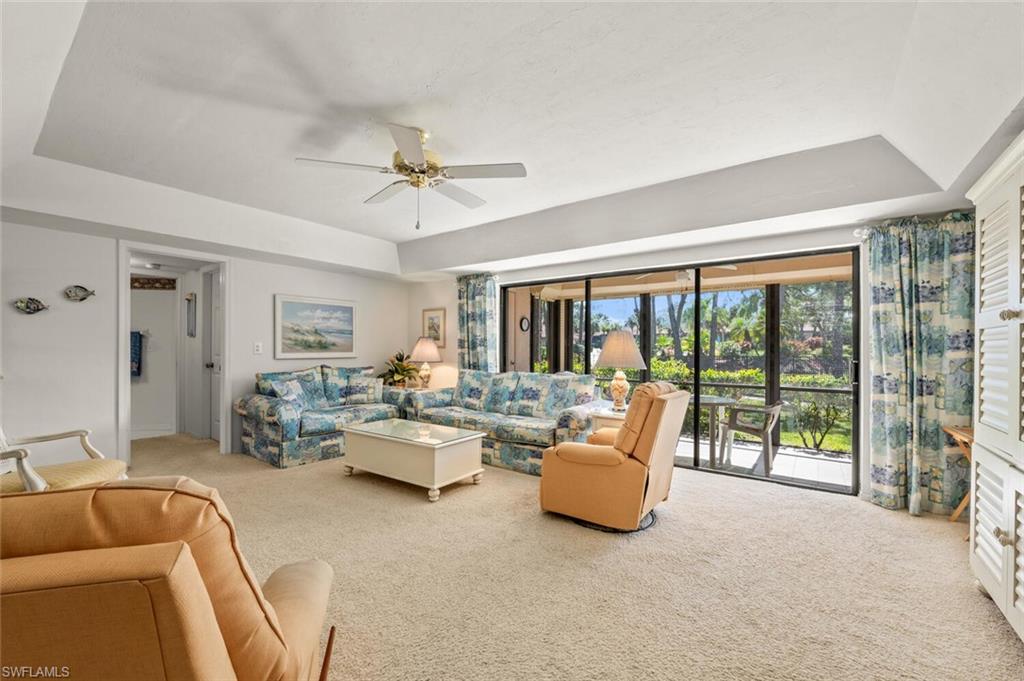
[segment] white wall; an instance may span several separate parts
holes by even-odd
[[[92,428],[98,449],[111,456],[117,456],[116,418],[117,314],[117,243],[116,239],[27,226],[6,222],[2,231],[2,288],[6,297],[1,317],[5,400],[0,422],[12,438],[75,428]],[[319,363],[380,366],[397,347],[409,347],[409,284],[394,280],[314,270],[242,259],[232,259],[230,286],[230,383],[232,399],[252,391],[256,371],[309,367]],[[348,299],[359,302],[358,357],[346,360],[275,360],[273,356],[273,294],[277,293]],[[52,308],[32,317],[16,311],[8,301],[21,296],[42,297]],[[70,460],[77,456],[65,445],[33,447],[41,464]],[[98,295],[81,304],[63,300],[62,289],[70,284],[81,284],[96,290]],[[236,416],[232,428],[235,452],[239,447],[239,424]],[[253,342],[263,342],[263,355],[253,355]]]
[[[408,323],[408,341],[400,347],[407,352],[411,351],[417,339],[422,333],[422,313],[423,309],[446,308],[446,347],[440,350],[443,363],[431,365],[431,377],[430,388],[441,388],[455,386],[458,377],[457,362],[458,353],[457,346],[458,333],[457,314],[457,291],[455,279],[410,285]]]
[[[230,350],[231,392],[236,397],[253,391],[256,372],[307,368],[315,365],[356,366],[373,365],[379,372],[387,358],[399,348],[410,349],[409,285],[399,281],[304,269],[283,265],[237,259],[232,261],[229,287],[231,328],[229,334]],[[356,359],[300,359],[278,360],[274,358],[274,293],[352,300],[357,302]],[[240,449],[240,419],[235,415],[233,425],[233,452]],[[254,345],[257,341],[263,345],[263,354],[254,355]]]
[[[177,432],[177,335],[179,330],[177,312],[179,297],[178,291],[136,289],[131,291],[131,327],[133,331],[143,331],[142,376],[131,378],[131,435],[132,439],[172,434]]]
[[[111,456],[116,454],[115,412],[116,406],[116,241],[6,223],[2,232],[2,286],[4,294],[2,317],[4,407],[0,419],[8,436],[15,438],[82,428],[93,429],[93,441],[99,450]],[[75,441],[32,446],[34,462],[41,465],[82,457]],[[10,302],[24,296],[38,297],[51,308],[32,316],[17,311]],[[80,303],[63,299],[63,288],[77,283],[96,291],[96,295]]]

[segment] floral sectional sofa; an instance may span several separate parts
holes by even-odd
[[[256,393],[238,399],[234,405],[235,412],[241,415],[243,452],[277,467],[283,468],[341,456],[345,453],[343,426],[398,417],[403,393],[383,387],[381,379],[373,378],[373,367],[344,368],[323,365],[299,371],[257,374]]]
[[[583,441],[590,430],[592,411],[611,406],[610,402],[598,399],[594,376],[568,373],[552,374],[513,372],[494,374],[480,371],[462,370],[455,388],[410,393],[405,404],[408,419],[486,432],[482,445],[483,463],[540,476],[541,455],[546,448],[565,441]]]

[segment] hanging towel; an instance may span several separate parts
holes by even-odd
[[[141,376],[142,370],[143,340],[143,336],[141,332],[133,331],[130,334],[130,368],[131,376]]]

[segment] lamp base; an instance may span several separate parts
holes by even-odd
[[[617,370],[609,386],[609,391],[613,399],[613,411],[626,411],[626,406],[625,400],[629,392],[630,386],[623,371]]]
[[[427,388],[431,377],[431,370],[428,363],[424,362],[419,371],[418,376],[421,388]]]

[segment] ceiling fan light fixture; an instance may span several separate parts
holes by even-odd
[[[300,157],[294,160],[300,164],[354,170],[358,170],[400,175],[405,179],[394,182],[367,198],[364,203],[381,203],[395,196],[408,185],[418,190],[425,188],[435,190],[440,194],[470,209],[478,208],[487,202],[482,198],[450,181],[456,179],[522,178],[526,176],[525,165],[518,163],[483,164],[454,166],[445,166],[440,155],[424,146],[430,134],[423,129],[388,123],[387,125],[397,149],[392,156],[390,167],[323,160]],[[420,230],[420,210],[419,193],[417,193],[417,218],[415,229]]]

